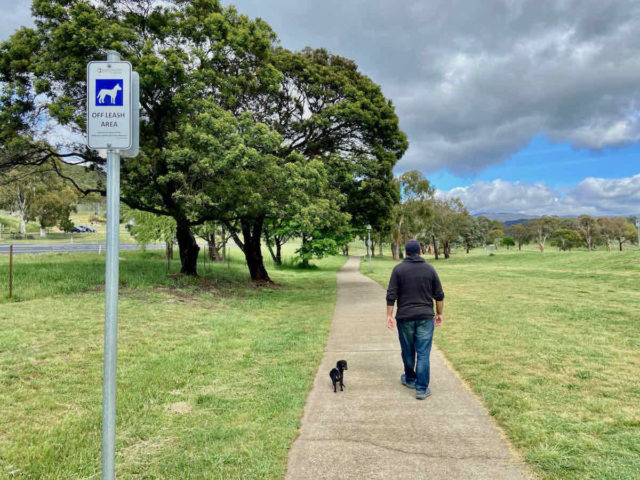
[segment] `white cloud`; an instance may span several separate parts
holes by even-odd
[[[573,215],[588,214],[596,216],[631,215],[640,215],[640,174],[631,177],[616,179],[609,179],[588,177],[577,185],[566,189],[555,190],[541,182],[535,183],[510,182],[498,179],[491,182],[478,182],[466,187],[458,187],[448,191],[437,190],[438,197],[459,197],[472,213],[485,212],[498,212],[519,213],[529,215]]]

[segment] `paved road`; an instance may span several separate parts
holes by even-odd
[[[402,369],[397,333],[389,331],[384,324],[385,314],[384,289],[376,283],[358,272],[359,259],[351,258],[338,274],[338,297],[328,343],[305,408],[300,434],[289,453],[286,480],[357,479],[390,479],[522,480],[528,477],[525,466],[514,458],[497,428],[493,425],[485,409],[446,364],[440,352],[435,349],[432,353],[432,396],[423,401],[415,400],[415,392],[401,385],[399,379]],[[334,393],[328,373],[338,359],[347,359],[349,368],[345,375],[345,392]]]
[[[62,252],[66,253],[95,252],[105,252],[105,244],[71,243],[15,243],[13,250],[14,254],[36,254]],[[128,243],[120,243],[120,251],[131,250],[138,250],[140,245]],[[0,255],[9,253],[9,244],[0,244]],[[147,249],[165,249],[164,244],[152,244],[147,246]]]

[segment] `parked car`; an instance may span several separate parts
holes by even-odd
[[[73,227],[73,232],[76,233],[96,233],[96,230],[88,226],[84,225],[78,225]]]

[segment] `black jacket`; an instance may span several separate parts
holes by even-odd
[[[434,318],[433,299],[440,301],[444,299],[444,294],[440,280],[434,268],[422,258],[416,255],[407,257],[393,269],[389,283],[386,299],[388,306],[393,306],[397,299],[396,319],[400,321],[417,319]]]

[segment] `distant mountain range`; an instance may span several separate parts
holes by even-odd
[[[508,225],[513,225],[524,222],[531,219],[538,218],[538,216],[529,215],[521,213],[501,212],[476,212],[472,215],[476,217],[480,216],[484,216],[492,220],[497,220],[504,223]]]
[[[497,220],[509,226],[520,224],[532,219],[540,218],[540,215],[537,216],[520,213],[504,212],[476,212],[471,214],[475,217],[484,216],[492,220]],[[577,218],[578,215],[561,215],[557,218]],[[612,219],[614,216],[610,216]]]

